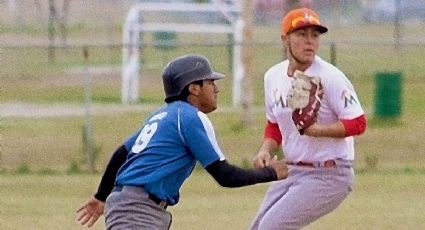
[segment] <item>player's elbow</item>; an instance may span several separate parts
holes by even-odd
[[[228,188],[231,188],[238,187],[234,185],[236,184],[231,181],[224,178],[215,178],[216,181],[220,186]]]
[[[359,133],[358,135],[362,134],[366,131],[367,123],[366,119],[364,118],[362,122],[361,121],[359,129]]]
[[[367,122],[365,117],[364,114],[352,120],[341,120],[343,124],[346,131],[345,137],[351,136],[360,135],[364,133],[366,129],[367,125]]]
[[[364,133],[366,129],[367,125],[367,121],[364,115],[362,115],[356,119],[356,131],[354,135],[360,135]]]

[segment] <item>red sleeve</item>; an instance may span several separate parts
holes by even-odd
[[[264,130],[264,138],[269,138],[273,139],[280,145],[282,141],[282,135],[279,128],[277,123],[273,123],[269,121],[268,120]]]
[[[365,131],[366,127],[366,118],[365,118],[364,114],[360,116],[350,120],[344,119],[339,120],[343,123],[343,124],[345,128],[346,132],[345,136],[347,137],[350,136],[359,135],[363,133]]]

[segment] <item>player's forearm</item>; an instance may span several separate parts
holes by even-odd
[[[315,123],[307,129],[305,130],[305,134],[310,136],[321,137],[328,137],[341,138],[345,137],[358,135],[362,134],[366,130],[367,122],[364,114],[352,119],[342,119],[330,125],[322,125]]]
[[[217,160],[217,161],[213,163],[206,167],[206,169],[221,186],[226,187],[240,187],[260,183],[268,182],[272,181],[277,180],[277,176],[276,172],[273,168],[269,167],[265,167],[260,169],[244,169],[234,166],[230,164],[225,161],[221,161]]]
[[[259,152],[264,152],[273,153],[279,146],[279,145],[274,139],[270,138],[264,138],[263,142],[260,148]]]
[[[128,153],[128,152],[123,144],[115,151],[110,160],[107,166],[103,175],[96,194],[95,193],[95,198],[101,201],[105,201],[107,197],[111,192],[114,186],[116,175],[119,169],[124,163],[126,160]]]
[[[346,133],[345,127],[341,121],[338,121],[334,123],[329,125],[324,125],[316,123],[315,123],[307,128],[304,132],[305,135],[315,137],[325,137],[340,138],[344,138]]]

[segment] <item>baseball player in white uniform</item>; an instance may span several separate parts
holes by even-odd
[[[288,59],[271,67],[265,74],[264,78],[265,96],[265,110],[267,121],[264,134],[264,140],[259,152],[254,159],[254,165],[259,168],[267,166],[272,158],[273,153],[280,145],[289,167],[289,175],[287,180],[273,182],[267,192],[250,229],[272,230],[277,229],[300,229],[337,208],[351,191],[354,179],[354,172],[352,165],[354,158],[354,145],[353,136],[361,134],[366,130],[366,121],[363,110],[352,84],[340,70],[322,59],[316,55],[319,45],[319,38],[321,34],[326,33],[328,29],[322,25],[318,16],[313,10],[306,8],[299,8],[288,12],[282,20],[282,32],[281,37],[282,43],[287,52]],[[309,124],[299,128],[294,123],[293,109],[288,106],[288,94],[293,86],[294,76],[295,71],[300,71],[309,76],[320,77],[323,93],[320,102],[320,107]]]

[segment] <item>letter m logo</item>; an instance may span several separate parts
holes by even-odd
[[[353,95],[346,95],[345,98],[345,103],[344,108],[345,108],[349,105],[351,105],[355,103],[357,103],[357,102],[354,97]]]

